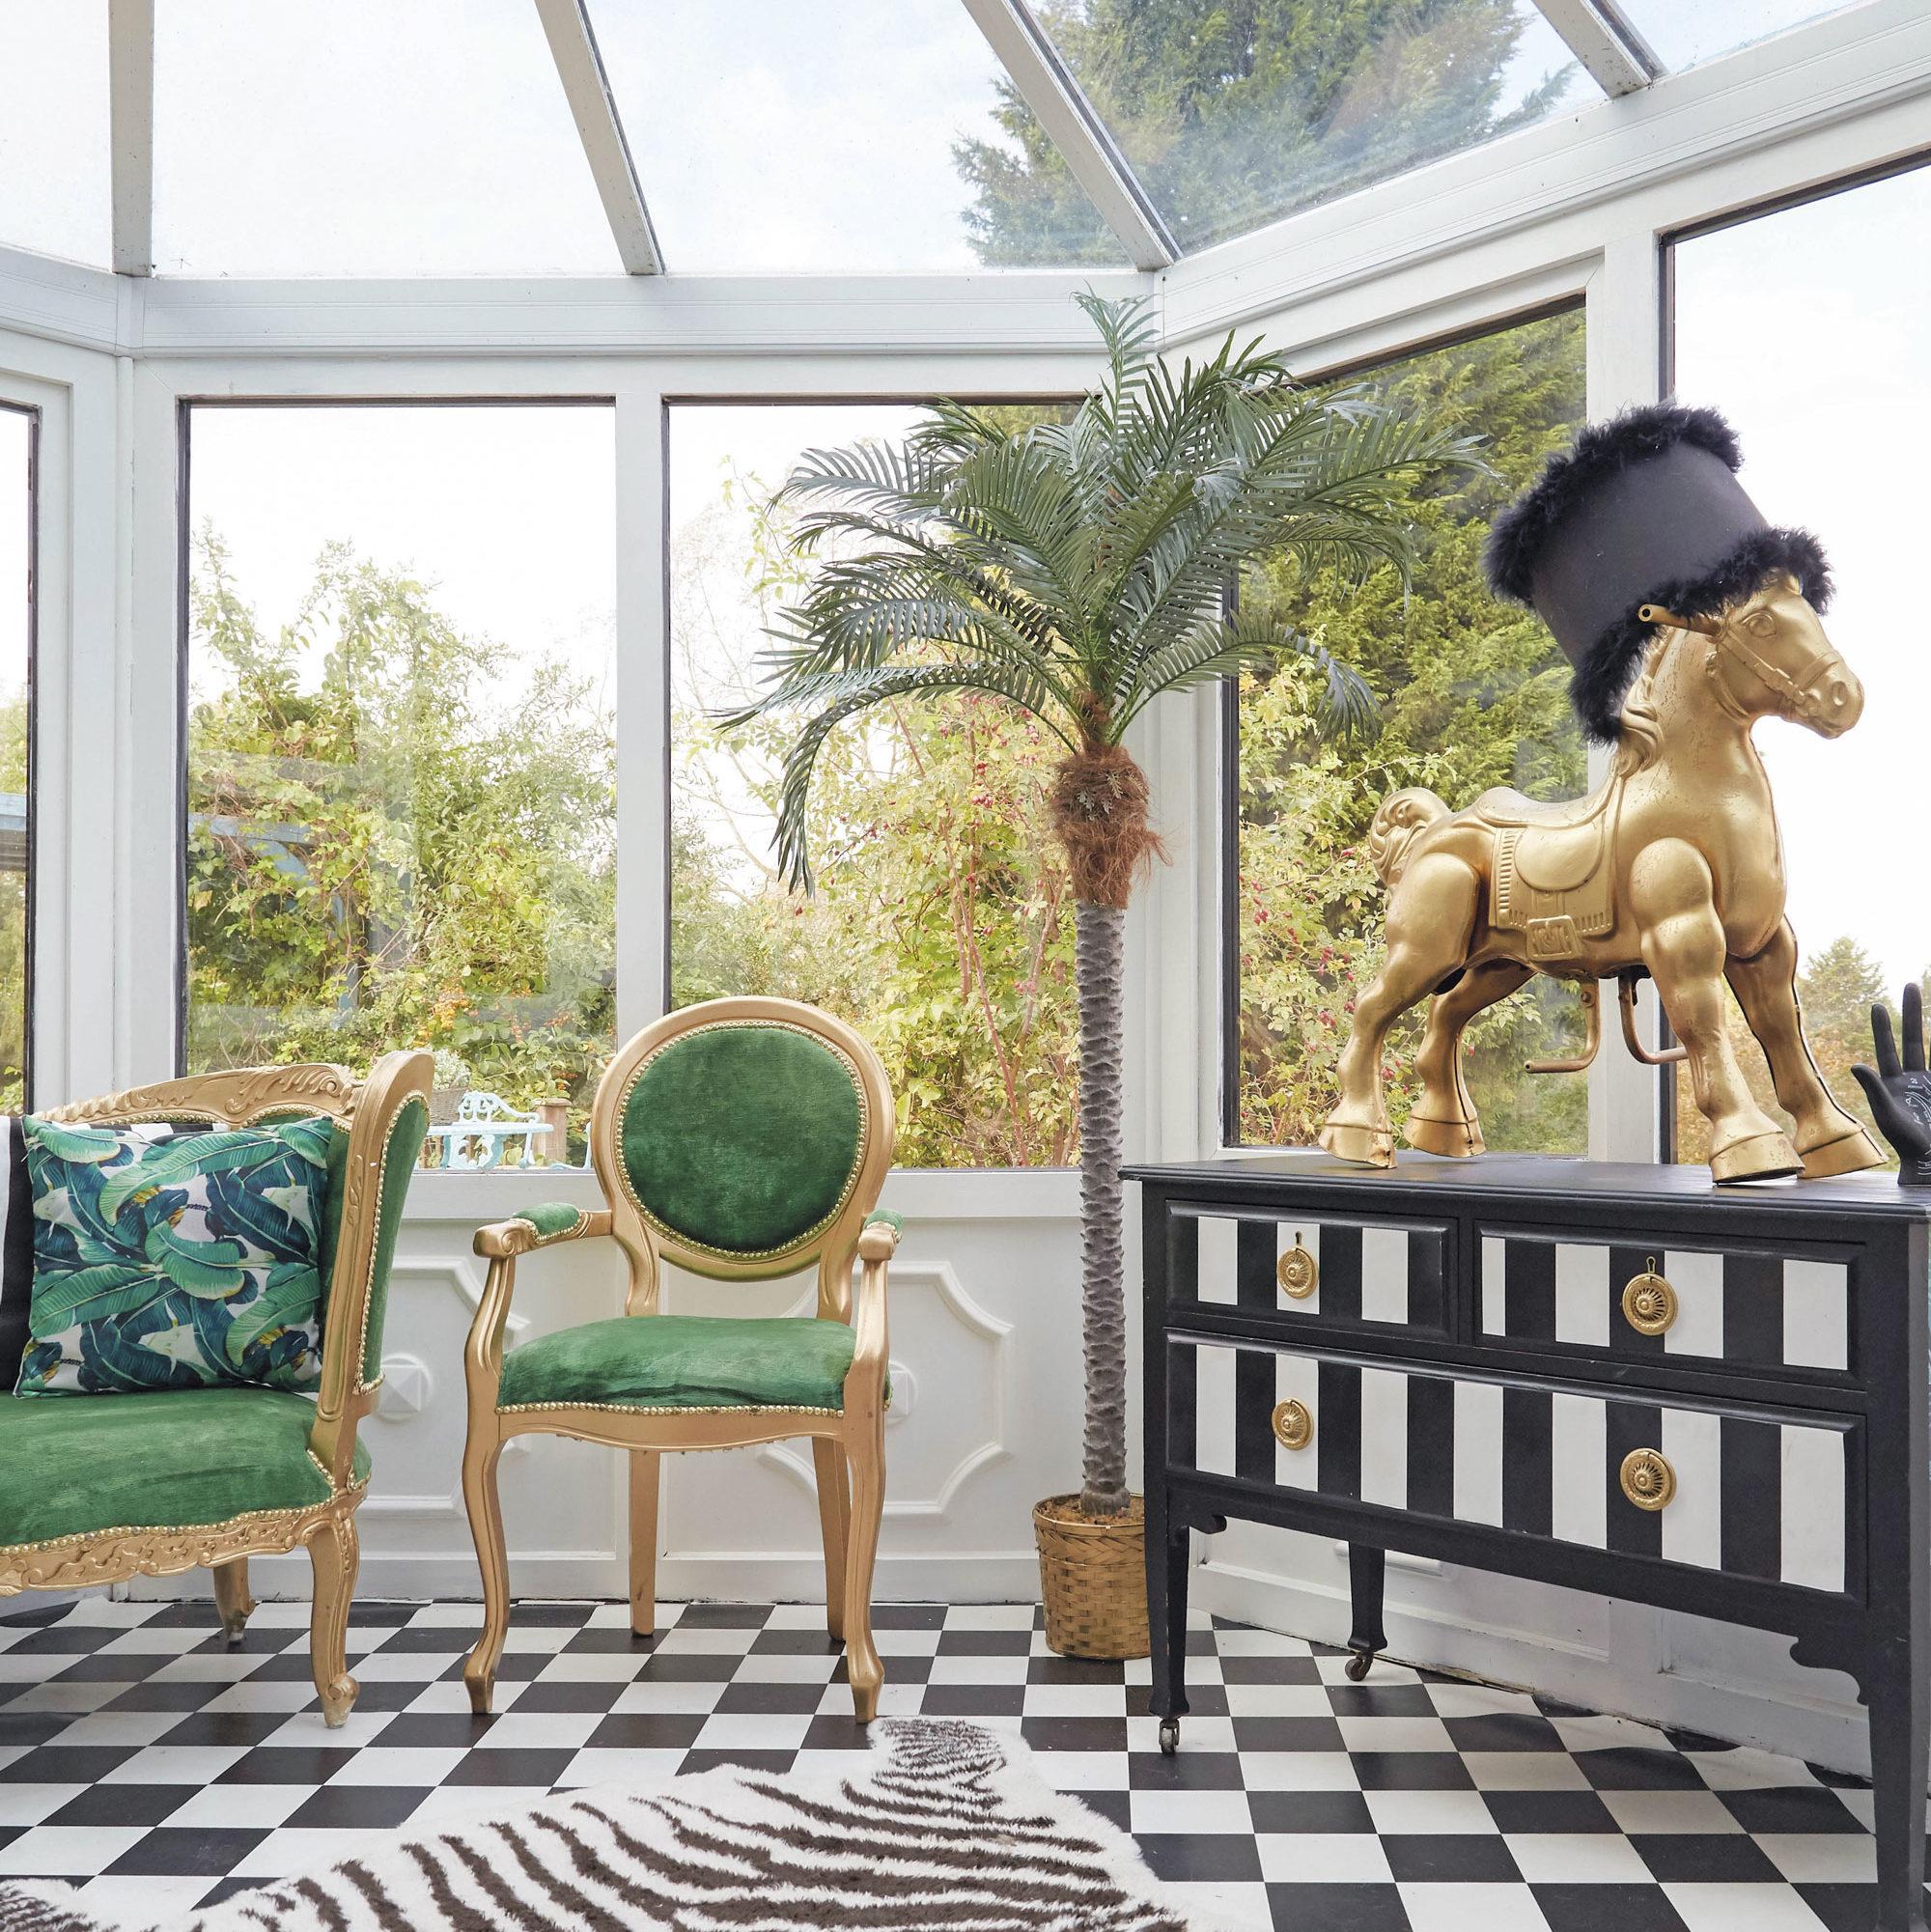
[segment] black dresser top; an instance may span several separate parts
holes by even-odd
[[[1305,1150],[1284,1149],[1274,1152],[1250,1152],[1192,1162],[1129,1164],[1124,1177],[1184,1190],[1292,1183],[1366,1210],[1398,1213],[1421,1208],[1561,1195],[1612,1207],[1702,1202],[1725,1208],[1931,1220],[1931,1190],[1901,1190],[1889,1172],[1826,1180],[1715,1185],[1707,1167],[1598,1162],[1571,1158],[1494,1154],[1461,1161],[1402,1150],[1393,1168],[1369,1168]]]

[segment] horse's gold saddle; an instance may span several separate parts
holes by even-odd
[[[1576,957],[1584,938],[1608,933],[1614,926],[1612,844],[1613,814],[1607,792],[1581,799],[1543,802],[1502,787],[1480,796],[1474,814],[1497,834],[1490,922],[1498,929],[1525,931],[1529,960],[1553,961]]]

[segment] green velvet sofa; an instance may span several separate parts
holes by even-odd
[[[322,1372],[317,1396],[243,1386],[29,1399],[0,1393],[0,1597],[35,1589],[71,1589],[209,1566],[221,1617],[236,1641],[251,1610],[246,1559],[306,1547],[315,1572],[311,1647],[316,1685],[327,1724],[343,1723],[359,1689],[346,1666],[347,1621],[359,1559],[353,1513],[367,1492],[371,1462],[355,1434],[378,1390],[389,1272],[406,1190],[424,1138],[433,1060],[424,1051],[389,1053],[359,1082],[345,1068],[315,1064],[238,1070],[171,1081],[49,1111],[50,1119],[107,1127],[164,1121],[232,1127],[294,1116],[324,1116],[333,1122],[321,1257],[325,1295]]]

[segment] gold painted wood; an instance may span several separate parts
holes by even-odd
[[[1380,1166],[1393,1163],[1393,1133],[1381,1083],[1387,1029],[1414,1003],[1433,995],[1417,1063],[1422,1088],[1404,1130],[1411,1144],[1433,1154],[1465,1158],[1484,1149],[1463,1065],[1462,1037],[1470,1021],[1540,973],[1567,981],[1624,980],[1625,1033],[1643,1060],[1664,1058],[1636,1043],[1632,1005],[1636,976],[1649,972],[1689,1063],[1697,1103],[1710,1120],[1713,1178],[1731,1182],[1795,1172],[1815,1179],[1883,1164],[1880,1151],[1825,1088],[1805,1041],[1795,994],[1797,941],[1785,915],[1786,884],[1770,784],[1749,736],[1757,719],[1777,714],[1831,739],[1856,725],[1864,693],[1793,577],[1780,577],[1715,617],[1683,625],[1658,607],[1649,620],[1661,625],[1623,706],[1618,748],[1606,782],[1586,798],[1546,803],[1497,788],[1458,813],[1425,788],[1403,788],[1382,803],[1369,833],[1369,854],[1387,890],[1385,965],[1360,994],[1336,1070],[1339,1096],[1320,1136],[1330,1155]],[[1763,1050],[1795,1132],[1788,1134],[1753,1099],[1723,1021],[1725,980]]]
[[[1627,1498],[1639,1509],[1650,1512],[1662,1511],[1675,1497],[1677,1481],[1672,1468],[1658,1449],[1639,1448],[1629,1452],[1621,1466],[1619,1475],[1621,1488]]]
[[[1277,1259],[1276,1270],[1277,1283],[1282,1293],[1293,1300],[1304,1300],[1311,1296],[1319,1286],[1319,1268],[1317,1260],[1301,1244],[1301,1232],[1297,1229],[1294,1247]]]
[[[1311,1414],[1299,1399],[1290,1398],[1276,1405],[1271,1414],[1271,1426],[1275,1437],[1282,1446],[1292,1451],[1298,1451],[1308,1446],[1313,1440],[1314,1426]]]
[[[246,1558],[307,1548],[316,1579],[311,1633],[312,1665],[326,1724],[343,1724],[359,1690],[346,1664],[346,1632],[359,1560],[354,1513],[367,1490],[351,1476],[357,1427],[379,1385],[363,1377],[373,1269],[381,1205],[384,1159],[402,1108],[413,1097],[427,1102],[434,1063],[429,1053],[401,1051],[382,1056],[360,1083],[345,1067],[317,1063],[232,1070],[161,1082],[51,1109],[46,1117],[74,1124],[125,1126],[153,1121],[204,1123],[215,1129],[248,1126],[277,1115],[325,1116],[348,1131],[342,1217],[322,1338],[322,1355],[309,1455],[331,1484],[331,1497],[307,1508],[245,1513],[218,1524],[138,1529],[120,1526],[52,1543],[0,1547],[0,1598],[32,1589],[73,1589],[210,1567],[218,1610],[233,1641],[255,1606],[247,1590]]]
[[[794,1001],[736,997],[683,1009],[641,1032],[618,1050],[601,1078],[588,1126],[588,1150],[607,1205],[579,1217],[578,1226],[548,1237],[515,1218],[478,1230],[474,1248],[490,1264],[464,1353],[469,1419],[462,1480],[484,1585],[485,1626],[462,1670],[473,1712],[488,1713],[508,1627],[511,1583],[495,1470],[506,1442],[535,1432],[630,1450],[631,1623],[648,1635],[654,1606],[658,1460],[663,1453],[747,1446],[801,1438],[812,1440],[826,1565],[827,1631],[845,1641],[854,1710],[861,1723],[875,1716],[882,1671],[871,1632],[870,1596],[882,1506],[884,1386],[888,1363],[887,1272],[899,1236],[887,1222],[865,1226],[891,1166],[896,1110],[882,1067],[863,1036],[836,1018]],[[660,1263],[718,1280],[771,1280],[816,1263],[818,1316],[852,1325],[855,1343],[838,1410],[799,1408],[657,1409],[584,1403],[498,1406],[505,1332],[520,1254],[592,1237],[616,1239],[629,1266],[626,1317],[652,1320],[658,1311]],[[852,1072],[862,1104],[861,1148],[843,1198],[826,1224],[788,1248],[766,1255],[734,1257],[687,1245],[652,1219],[630,1189],[619,1149],[619,1125],[630,1088],[656,1052],[706,1026],[750,1024],[792,1026],[831,1049]],[[860,1270],[855,1303],[851,1285],[854,1261]]]
[[[1655,1271],[1654,1259],[1650,1258],[1644,1273],[1630,1278],[1621,1295],[1621,1311],[1631,1327],[1644,1335],[1655,1336],[1666,1332],[1677,1317],[1680,1302],[1671,1284]]]

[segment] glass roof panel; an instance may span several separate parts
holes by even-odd
[[[668,268],[673,272],[955,271],[988,264],[1126,263],[1126,257],[1075,183],[1057,196],[1027,195],[1025,150],[999,122],[1017,101],[994,56],[959,0],[841,0],[837,7],[798,5],[798,0],[590,0],[597,38]],[[1017,176],[1023,213],[1017,243],[1003,219],[981,229],[986,180]]]
[[[0,74],[6,75],[5,105],[0,107],[0,243],[105,267],[111,264],[111,212],[107,0],[0,0]]]
[[[1794,26],[1840,9],[1841,4],[1818,4],[1818,0],[1617,0],[1622,11],[1669,70],[1677,70],[1753,43]]]
[[[1601,100],[1601,93],[1529,0],[1359,0],[1348,6],[1307,6],[1303,0],[1256,0],[1237,8],[1218,0],[1178,0],[1154,8],[1129,0],[1064,0],[1039,8],[1039,17],[1184,249],[1197,249],[1523,126]]]
[[[154,257],[157,273],[368,276],[621,272],[621,264],[535,8],[526,0],[462,0],[462,5],[404,6],[378,0],[157,0],[155,27]]]

